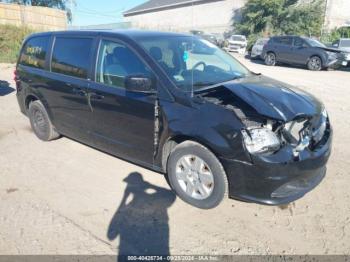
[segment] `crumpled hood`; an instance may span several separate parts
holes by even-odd
[[[312,116],[321,113],[323,107],[322,103],[311,94],[289,85],[263,76],[252,76],[237,81],[233,81],[225,84],[223,86],[247,103],[260,114],[269,117],[287,122],[292,120],[299,116]]]
[[[326,51],[327,51],[339,53],[343,51],[342,50],[330,47],[317,47]]]

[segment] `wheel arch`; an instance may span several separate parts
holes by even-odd
[[[27,116],[28,114],[29,106],[31,102],[36,101],[40,101],[43,105],[51,121],[54,119],[51,111],[50,108],[47,103],[45,99],[39,95],[31,93],[28,93],[25,97],[24,102],[26,113]]]
[[[40,100],[36,95],[32,94],[28,94],[25,98],[25,106],[26,112],[28,112],[29,106],[31,102],[38,100],[40,101]]]
[[[161,163],[163,171],[166,173],[167,167],[167,163],[171,152],[173,148],[174,148],[179,144],[186,141],[192,141],[198,143],[203,146],[207,148],[210,152],[211,151],[217,158],[218,156],[214,150],[203,141],[202,140],[192,136],[186,135],[181,135],[183,134],[179,135],[175,135],[171,137],[169,137],[163,145],[162,148],[162,152]]]

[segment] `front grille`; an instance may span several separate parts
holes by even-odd
[[[285,124],[283,131],[283,135],[287,142],[296,147],[304,140],[306,139],[310,141],[309,145],[309,149],[313,150],[317,148],[323,142],[326,136],[326,141],[328,140],[327,135],[329,133],[330,127],[329,120],[325,109],[322,113],[315,116],[311,118],[304,118],[295,120],[291,122]]]

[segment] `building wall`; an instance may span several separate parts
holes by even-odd
[[[123,18],[126,21],[131,22],[132,26],[136,28],[172,31],[179,31],[186,32],[192,29],[196,29],[203,30],[207,32],[217,32],[219,33],[231,29],[232,22],[232,18],[238,10],[236,17],[239,18],[239,9],[244,6],[247,0],[226,0],[226,1],[203,4],[192,7],[184,7],[161,11],[137,15]],[[325,20],[325,30],[329,31],[337,27],[346,26],[350,26],[350,0],[326,0],[327,4]],[[312,0],[299,0],[302,2],[308,2]]]
[[[0,24],[10,24],[20,26],[26,26],[41,30],[63,30],[67,28],[67,19],[66,12],[60,10],[44,7],[22,6],[24,5],[8,4],[0,3]]]
[[[327,0],[327,5],[325,23],[325,29],[327,30],[331,30],[337,27],[348,26],[350,26],[350,0]]]
[[[239,9],[244,6],[245,0],[224,0],[226,1],[215,2],[198,5],[193,7],[189,6],[155,12],[136,15],[134,16],[125,17],[125,21],[131,22],[132,26],[136,28],[166,31],[172,31],[187,32],[192,29],[203,30],[207,32],[213,32],[222,33],[230,29],[232,22],[232,18]]]

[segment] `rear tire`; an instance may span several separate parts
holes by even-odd
[[[60,136],[56,130],[55,129],[50,120],[47,112],[41,101],[37,100],[30,103],[28,113],[32,129],[37,137],[41,140],[46,141],[50,141],[54,139],[56,139]]]
[[[182,200],[196,207],[203,209],[208,209],[216,207],[221,202],[228,192],[228,183],[226,174],[222,165],[213,153],[201,144],[191,141],[185,141],[174,148],[170,154],[167,164],[167,170],[168,180],[172,188]]]
[[[322,68],[322,62],[321,58],[317,56],[314,56],[310,58],[307,64],[308,69],[312,71],[320,71]]]
[[[269,66],[275,66],[276,64],[276,55],[272,52],[270,52],[266,54],[265,59],[265,64]]]

